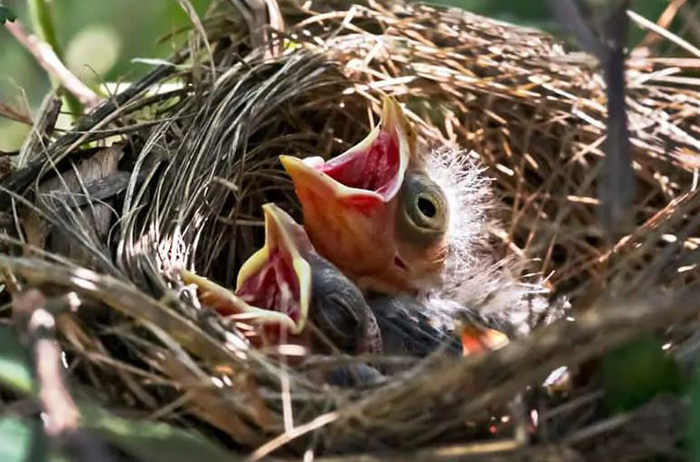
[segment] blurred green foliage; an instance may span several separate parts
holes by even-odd
[[[30,420],[10,415],[0,418],[0,459],[4,462],[22,462],[40,460],[44,460],[46,455],[46,442],[41,427],[41,422],[37,420],[31,421]]]
[[[74,390],[81,415],[80,428],[92,432],[92,435],[132,456],[131,460],[147,462],[185,462],[200,459],[213,462],[223,462],[231,459],[230,455],[216,443],[208,440],[198,433],[159,422],[126,420],[97,407],[91,402],[80,398],[81,394]],[[74,460],[61,457],[61,448],[49,447],[41,420],[33,416],[21,416],[10,413],[0,414],[0,462],[10,462]],[[5,393],[10,391],[22,396],[34,396],[37,392],[37,384],[35,383],[30,352],[23,346],[16,331],[8,326],[0,325],[0,392]]]
[[[195,460],[201,460],[209,462],[226,462],[238,459],[216,443],[195,432],[154,421],[140,421],[123,419],[94,407],[86,405],[81,408],[81,431],[87,431],[94,446],[99,441],[100,447],[112,454],[114,448],[129,456],[128,460],[141,462],[189,462]],[[51,445],[44,431],[41,419],[9,415],[0,418],[0,461],[5,462],[49,462],[86,460],[86,458],[71,457],[69,452],[57,445]],[[127,460],[113,457],[107,460]],[[75,448],[80,451],[80,447]]]
[[[51,5],[55,23],[58,41],[65,51],[67,64],[79,77],[89,83],[95,84],[120,80],[129,81],[148,71],[148,65],[130,63],[135,58],[166,58],[186,40],[185,34],[168,37],[190,24],[186,15],[175,0],[52,0]],[[50,88],[49,78],[31,56],[4,30],[0,28],[0,102],[27,110],[38,106]],[[0,151],[10,151],[18,148],[28,130],[26,126],[0,119]],[[26,28],[32,30],[26,0],[4,0],[4,5],[14,12]],[[211,0],[190,0],[199,13],[204,13]]]
[[[603,355],[602,366],[603,388],[605,392],[605,402],[608,409],[613,412],[623,412],[631,410],[649,401],[659,394],[664,393],[680,393],[684,387],[684,379],[680,368],[673,358],[665,353],[661,342],[652,334],[645,334],[634,339],[619,347]]]
[[[4,24],[7,20],[11,22],[15,20],[16,16],[12,10],[0,3],[0,25]]]
[[[15,330],[7,326],[0,326],[0,382],[10,388],[14,391],[24,393],[30,393],[35,389],[34,378],[31,371],[29,355],[22,345]]]
[[[688,447],[689,447],[692,462],[700,462],[700,361],[696,361],[694,373],[692,379],[689,393],[690,397],[689,416],[686,431]]]

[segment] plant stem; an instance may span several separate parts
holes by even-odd
[[[62,87],[82,104],[90,108],[96,106],[100,101],[99,96],[70,72],[56,54],[51,46],[47,43],[41,40],[35,35],[27,33],[20,22],[17,20],[11,23],[6,23],[4,26],[25,49],[34,56],[38,63],[44,68],[56,85]]]
[[[31,21],[33,29],[40,39],[52,47],[54,52],[61,62],[65,62],[63,50],[58,41],[54,24],[48,0],[28,0]],[[84,108],[81,102],[70,91],[65,91],[63,96],[64,102],[74,118],[83,114]],[[61,83],[56,77],[50,74],[51,81],[54,87],[60,87]]]

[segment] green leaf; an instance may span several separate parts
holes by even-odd
[[[93,406],[82,406],[83,427],[91,429],[105,440],[143,462],[187,462],[200,460],[210,462],[228,462],[232,461],[232,455],[217,444],[192,431],[177,428],[161,422],[134,421],[117,417]]]
[[[605,393],[605,401],[609,410],[613,412],[624,412],[635,408],[649,401],[657,395],[664,392],[677,393],[683,390],[683,378],[682,373],[677,363],[663,351],[661,343],[654,335],[648,334],[639,337],[606,354],[602,362],[603,386]]]
[[[6,417],[0,421],[0,460],[8,462],[20,462],[28,460],[31,451],[32,429],[27,423],[15,417]]]
[[[29,354],[20,342],[16,332],[13,328],[6,326],[0,326],[0,384],[3,384],[18,392],[25,393],[30,393],[35,389]]]
[[[700,462],[700,361],[697,361],[695,367],[689,391],[690,399],[690,403],[687,430],[687,439],[692,461]]]
[[[38,462],[46,460],[47,452],[47,448],[44,434],[41,427],[41,422],[37,421],[32,422],[14,416],[10,416],[0,419],[0,460],[4,462]]]
[[[17,18],[15,13],[12,10],[5,6],[0,3],[0,25],[2,25],[9,21],[10,22],[14,22]]]

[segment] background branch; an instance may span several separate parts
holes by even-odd
[[[19,21],[5,23],[4,27],[13,35],[18,42],[34,56],[37,61],[48,73],[55,85],[63,87],[69,95],[66,102],[70,110],[75,114],[82,114],[83,106],[89,109],[97,105],[101,100],[98,95],[71,72],[63,63],[50,44],[40,40],[37,36],[27,33]]]

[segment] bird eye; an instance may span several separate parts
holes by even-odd
[[[398,231],[408,239],[415,240],[429,244],[441,238],[447,229],[448,219],[447,201],[441,188],[426,175],[418,173],[410,173],[406,176],[399,201],[398,226]]]
[[[419,196],[417,199],[416,204],[419,212],[426,218],[431,219],[435,217],[437,213],[437,206],[434,201],[432,197]]]

